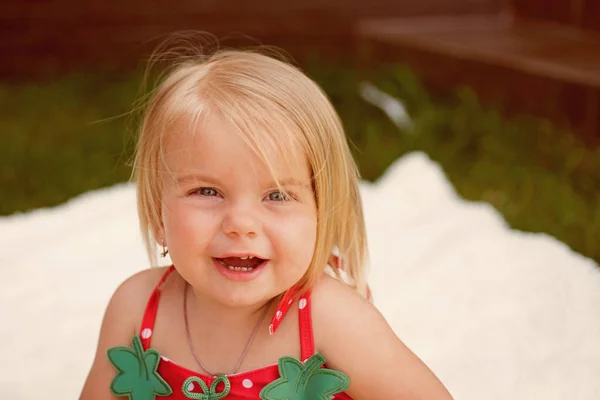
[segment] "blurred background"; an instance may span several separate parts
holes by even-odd
[[[594,0],[305,0],[298,2],[263,0],[247,1],[185,0],[171,2],[152,0],[140,1],[4,0],[0,20],[0,215],[9,215],[39,208],[56,206],[81,193],[128,180],[136,126],[129,114],[142,94],[142,72],[153,49],[169,33],[182,30],[208,31],[221,40],[222,47],[278,46],[327,91],[342,118],[364,178],[373,181],[398,157],[420,149],[440,164],[461,196],[467,199],[487,201],[499,210],[513,228],[551,234],[581,254],[600,262],[600,89],[600,1]],[[382,109],[402,110],[394,99],[402,101],[409,117],[390,118]]]

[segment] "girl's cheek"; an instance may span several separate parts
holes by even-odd
[[[295,218],[289,218],[265,225],[265,229],[267,234],[275,244],[280,246],[297,248],[299,250],[304,250],[308,248],[314,248],[314,243],[316,240],[316,219],[306,216],[299,216]]]
[[[207,231],[219,221],[220,215],[214,208],[200,207],[188,204],[176,204],[178,205],[173,205],[163,212],[163,217],[166,230],[185,231],[189,233],[195,231]]]

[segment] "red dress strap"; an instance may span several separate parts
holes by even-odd
[[[298,291],[294,286],[285,292],[277,307],[276,311],[272,318],[271,322],[269,326],[269,334],[272,335],[275,333],[281,322],[291,307],[294,301]]]
[[[312,323],[311,304],[311,291],[308,291],[300,297],[298,303],[299,332],[300,336],[301,352],[301,361],[303,362],[315,354],[314,344],[314,340]]]
[[[142,321],[140,336],[143,347],[145,351],[149,348],[154,326],[163,284],[164,284],[167,278],[174,270],[174,266],[172,264],[167,270],[160,279],[152,293],[148,301]]]
[[[312,324],[311,303],[311,289],[298,296],[298,291],[294,286],[285,293],[278,306],[269,326],[269,332],[272,336],[291,307],[296,297],[298,297],[298,313],[299,329],[301,349],[301,360],[303,361],[311,357],[314,353],[314,340]]]

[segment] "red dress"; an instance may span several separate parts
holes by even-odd
[[[211,386],[217,377],[208,376],[183,367],[161,355],[157,371],[172,389],[172,395],[156,397],[157,399],[186,400],[192,398],[201,398],[199,394],[204,393],[199,380],[203,381],[207,387]],[[275,363],[261,368],[226,376],[230,384],[229,393],[223,398],[232,400],[251,399],[259,399],[260,392],[266,385],[280,378],[279,365]],[[315,354],[311,315],[310,292],[300,296],[298,303],[299,327],[301,350],[301,360],[305,361]],[[148,350],[151,346],[152,335],[163,283],[175,268],[171,266],[162,277],[151,295],[146,308],[141,327],[140,339],[144,350]],[[279,305],[269,328],[270,334],[274,332],[282,319],[293,303],[294,293],[287,293]],[[329,397],[340,400],[345,399],[352,399],[348,394],[340,393]],[[216,393],[223,393],[226,384],[222,381],[216,385]],[[188,380],[187,388],[188,394],[183,393],[183,383]],[[190,398],[190,393],[194,393],[196,395]]]

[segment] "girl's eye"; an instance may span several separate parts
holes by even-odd
[[[212,188],[201,188],[197,190],[197,193],[203,196],[217,196],[218,194],[216,190]]]
[[[270,193],[267,197],[271,201],[282,202],[291,200],[291,197],[287,194],[278,191]]]

